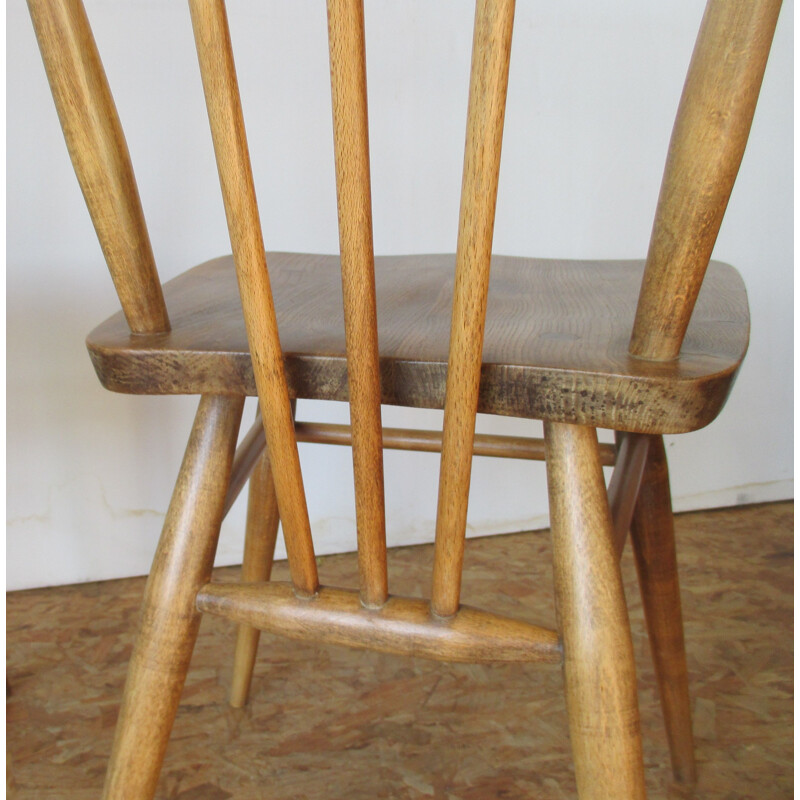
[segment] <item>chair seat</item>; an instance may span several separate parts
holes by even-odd
[[[748,345],[749,319],[746,291],[737,271],[728,265],[711,262],[679,359],[668,363],[632,359],[627,350],[643,269],[642,261],[565,261],[493,256],[479,407],[480,412],[574,423],[647,433],[679,433],[708,425],[722,407]],[[101,384],[113,391],[138,394],[256,393],[232,257],[224,257],[199,265],[165,284],[164,293],[173,329],[166,334],[132,335],[120,311],[89,334],[87,345]],[[385,256],[375,259],[383,404],[442,409],[444,401],[454,267],[454,255]],[[347,379],[339,256],[274,253],[267,256],[291,394],[300,398],[347,400]]]

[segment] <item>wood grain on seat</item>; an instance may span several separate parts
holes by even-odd
[[[657,363],[631,357],[627,351],[644,262],[540,260],[495,256],[492,263],[479,408],[481,412],[568,422],[640,432],[675,433],[696,429],[712,421],[722,406],[746,350],[749,328],[746,292],[737,271],[727,265],[711,262],[679,359]],[[232,258],[224,257],[200,265],[165,284],[164,292],[173,328],[169,333],[132,335],[119,312],[89,334],[87,344],[101,383],[113,391],[141,394],[256,393]],[[380,257],[375,260],[383,403],[416,407],[443,407],[452,295],[454,256],[450,255]],[[347,378],[339,259],[335,256],[274,253],[268,261],[291,394],[301,398],[347,400]]]

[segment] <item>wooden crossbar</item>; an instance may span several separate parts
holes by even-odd
[[[532,437],[521,437],[487,434],[475,434],[473,445],[473,455],[478,456],[541,461],[545,461],[545,443],[543,439]],[[265,446],[263,425],[260,418],[250,429],[237,449],[225,507],[226,515],[240,493]],[[439,431],[399,428],[382,428],[383,449],[436,453],[441,452],[442,435]],[[295,423],[296,442],[348,446],[352,446],[352,433],[349,425],[305,421]],[[615,446],[602,443],[598,445],[602,466],[614,466],[617,459]]]
[[[459,602],[473,445],[475,430],[497,190],[515,0],[477,0],[476,7],[458,238],[446,392],[431,604],[436,614],[447,616],[457,613]]]
[[[202,612],[224,616],[236,622],[287,637],[448,662],[483,663],[512,661],[554,663],[561,662],[561,652],[557,635],[554,631],[465,606],[461,607],[457,614],[445,620],[432,615],[429,603],[424,600],[391,596],[380,609],[365,609],[356,591],[322,587],[313,598],[297,598],[290,583],[282,582],[247,583],[214,583],[204,586],[196,597],[197,608]]]
[[[545,442],[542,438],[509,436],[489,434],[475,434],[473,442],[473,455],[478,456],[541,461],[545,461]],[[240,493],[265,446],[263,424],[259,419],[248,432],[237,450],[225,506],[226,515]],[[399,428],[382,428],[383,449],[437,453],[442,451],[442,435],[439,431]],[[351,425],[311,422],[295,422],[295,434],[297,443],[310,443],[352,446]],[[598,444],[602,466],[613,466],[617,460],[614,445]]]
[[[291,404],[288,392],[259,216],[225,7],[223,0],[190,0],[191,15],[232,248],[267,443],[292,578],[298,592],[310,595],[317,591],[318,579],[305,495],[295,437]]]
[[[608,486],[608,504],[614,529],[614,546],[618,556],[622,555],[631,525],[644,474],[651,437],[643,433],[617,433],[619,448],[617,455],[617,463]]]
[[[616,465],[608,486],[608,499],[613,525],[615,549],[618,556],[622,554],[633,517],[645,470],[651,437],[644,434],[616,433],[619,449]]]
[[[380,399],[381,395],[373,247],[363,0],[328,0],[328,17],[334,140],[350,412],[351,418],[359,567],[362,602],[371,607],[378,607],[386,601],[388,594]]]
[[[226,516],[235,502],[249,478],[264,450],[266,443],[262,421],[260,419],[253,425],[237,448],[231,472],[231,476],[225,502],[223,515]]]
[[[226,516],[235,502],[256,466],[263,453],[266,443],[263,425],[259,408],[256,421],[251,427],[236,449],[235,457],[231,472],[231,476],[225,502],[223,516]],[[296,400],[292,399],[291,404],[292,414],[294,415],[296,408]]]
[[[473,455],[491,457],[543,461],[545,457],[545,444],[543,439],[532,437],[523,437],[476,433],[473,442]],[[441,452],[442,444],[442,433],[438,431],[400,428],[383,428],[383,449],[425,452]],[[352,440],[350,426],[328,423],[306,422],[296,422],[296,433],[298,442],[349,445]],[[614,466],[616,458],[614,445],[599,444],[602,466]]]

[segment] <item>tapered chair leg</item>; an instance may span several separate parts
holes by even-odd
[[[279,514],[271,467],[266,450],[254,468],[250,478],[248,505],[242,573],[242,582],[258,582],[270,580],[279,523]],[[232,707],[240,708],[246,703],[250,687],[260,634],[259,630],[247,625],[240,625],[238,629],[230,699]]]
[[[633,647],[620,572],[613,539],[613,531],[595,429],[557,423],[546,423],[545,430],[557,616],[564,652],[564,671],[571,740],[580,800],[636,799],[645,797],[641,741]]]
[[[646,621],[660,694],[675,778],[680,782],[693,783],[696,779],[696,771],[687,668],[677,568],[674,529],[666,454],[662,436],[652,436],[643,481],[631,524],[631,535],[641,590]]]
[[[132,655],[103,795],[106,800],[147,800],[154,796],[161,766],[199,627],[200,616],[195,607],[196,592],[210,579],[243,404],[243,398],[234,396],[202,396],[145,590],[138,634]]]
[[[255,582],[268,581],[271,575],[279,522],[279,512],[271,465],[268,454],[265,450],[252,471],[250,479],[241,582]],[[240,625],[237,634],[230,699],[231,707],[242,708],[247,703],[260,636],[260,630],[247,625]],[[295,418],[297,401],[293,398],[290,403],[292,418]],[[257,424],[261,421],[260,406],[256,413]]]

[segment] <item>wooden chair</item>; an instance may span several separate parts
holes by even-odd
[[[260,629],[298,638],[444,660],[562,663],[580,798],[643,798],[644,782],[632,645],[618,561],[630,528],[676,778],[692,782],[695,768],[664,435],[705,426],[721,410],[748,344],[748,311],[744,287],[732,267],[708,262],[745,146],[780,5],[779,0],[709,0],[680,103],[646,262],[556,262],[491,256],[514,0],[477,0],[457,255],[373,258],[362,0],[327,0],[341,256],[265,255],[223,0],[189,0],[233,253],[192,270],[160,287],[121,127],[80,0],[28,0],[69,151],[124,309],[89,335],[88,348],[103,386],[118,392],[202,395],[147,587],[104,793],[107,798],[152,798],[203,611],[227,616],[239,624],[232,703],[245,702]],[[548,630],[459,604],[471,459],[474,453],[547,459],[558,630]],[[387,580],[382,447],[442,451],[431,599],[391,597]],[[352,443],[360,582],[359,589],[326,588],[319,583],[296,442]],[[221,520],[249,476],[250,492],[242,584],[209,584]],[[380,403],[444,409],[443,434],[382,429]],[[474,435],[477,411],[545,420],[545,441]],[[294,422],[294,398],[349,400],[350,427]],[[287,545],[291,583],[268,582],[279,517]],[[235,450],[244,397],[258,394],[262,418]],[[617,431],[617,448],[597,444],[596,427]],[[617,462],[608,492],[601,466]]]

